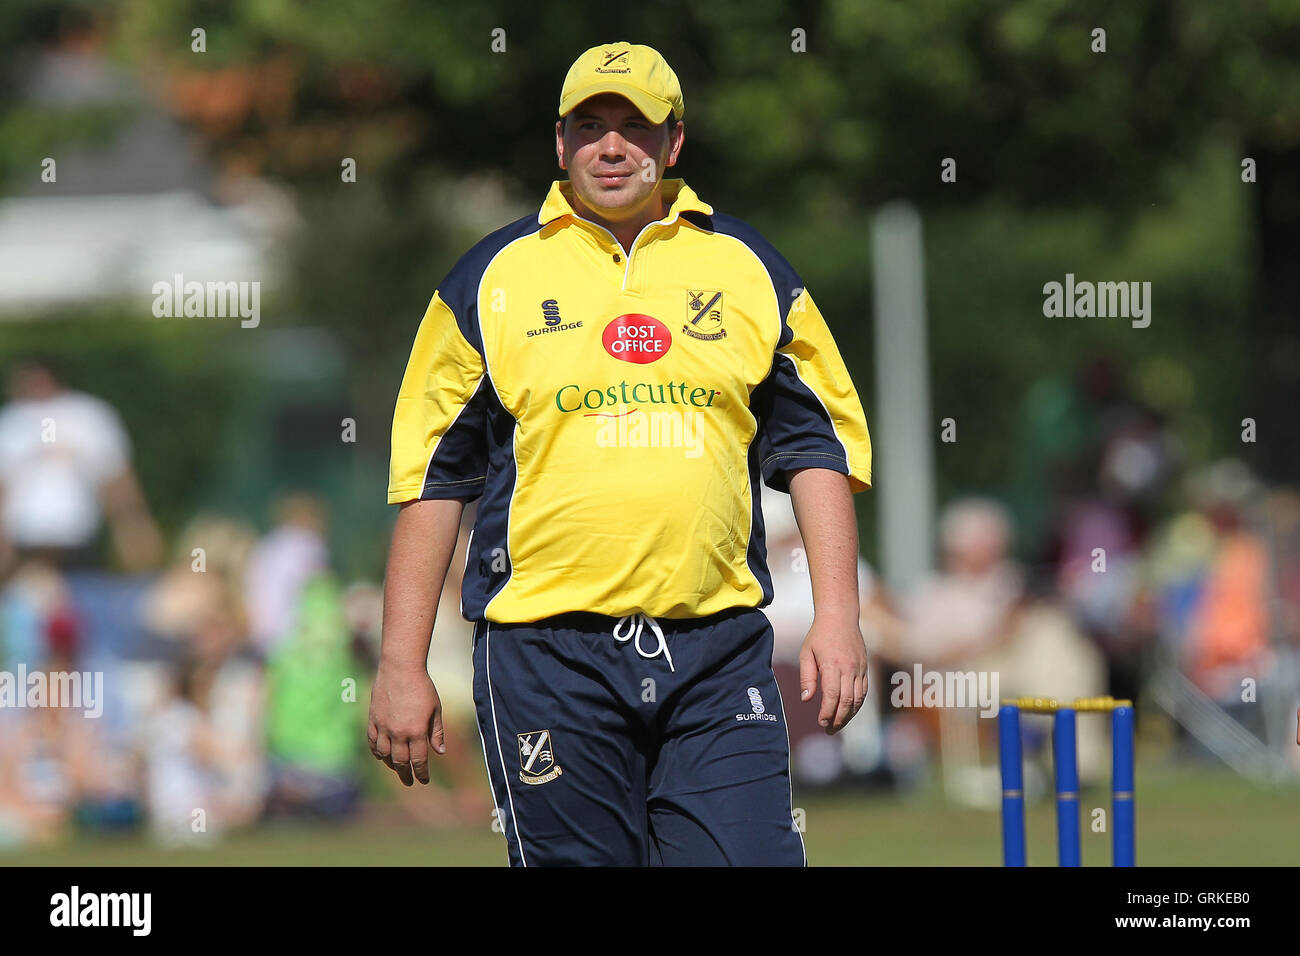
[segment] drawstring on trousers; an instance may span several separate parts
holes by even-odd
[[[669,665],[671,671],[675,671],[664,633],[657,621],[649,615],[639,612],[621,617],[613,629],[612,636],[620,643],[625,643],[630,640],[634,642],[635,649],[642,658],[649,660],[662,654]],[[657,645],[652,652],[647,652],[640,644],[643,627],[647,624],[657,639]],[[622,635],[621,630],[626,624],[628,633]]]

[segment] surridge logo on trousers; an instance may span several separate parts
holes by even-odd
[[[550,730],[540,730],[517,735],[521,768],[520,778],[523,783],[531,785],[543,784],[561,775],[564,771],[555,761],[553,740]]]
[[[768,714],[760,691],[754,687],[749,687],[746,691],[751,708],[751,714],[736,714],[736,721],[765,721],[774,722],[778,719],[775,714]]]

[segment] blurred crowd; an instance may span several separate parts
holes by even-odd
[[[398,810],[427,825],[476,826],[491,822],[471,700],[470,627],[458,613],[462,567],[453,561],[428,662],[445,708],[448,756],[433,763],[434,787],[405,790],[364,751],[364,728],[381,627],[382,589],[373,581],[343,582],[331,568],[328,515],[321,500],[290,490],[273,502],[264,532],[238,517],[199,513],[167,543],[135,475],[127,429],[111,405],[62,383],[50,360],[30,359],[13,366],[0,419],[0,848],[57,840],[73,832],[145,831],[164,844],[210,843],[224,834],[269,821],[366,819]],[[795,778],[800,786],[912,787],[940,766],[949,797],[975,804],[997,799],[988,725],[974,710],[907,706],[890,699],[895,677],[914,670],[996,673],[999,696],[1118,696],[1146,703],[1148,682],[1171,668],[1231,714],[1249,714],[1246,683],[1266,684],[1300,644],[1300,492],[1262,484],[1238,458],[1190,469],[1171,425],[1131,396],[1117,370],[1094,362],[1073,378],[1045,379],[1029,388],[1016,425],[1019,453],[1002,496],[957,496],[940,510],[937,569],[895,594],[864,559],[859,567],[863,630],[872,652],[871,691],[863,711],[839,737],[827,737],[816,724],[816,707],[798,704],[798,652],[813,615],[811,583],[789,497],[766,492],[763,501],[776,599],[767,611],[776,635],[774,665],[786,704]],[[103,675],[96,717],[84,706],[21,706],[21,675]],[[1085,781],[1106,775],[1109,751],[1103,722],[1080,722],[1079,760]],[[465,555],[470,508],[456,554]]]
[[[417,792],[395,786],[363,748],[370,682],[378,652],[383,590],[373,581],[342,582],[331,569],[326,509],[310,494],[290,490],[274,501],[267,532],[227,515],[197,514],[166,548],[133,470],[128,432],[111,405],[61,384],[48,359],[23,361],[9,375],[9,401],[0,412],[0,675],[8,675],[12,694],[26,695],[36,675],[82,675],[81,688],[102,687],[100,701],[47,699],[39,708],[0,694],[0,848],[59,840],[70,833],[145,830],[163,844],[206,844],[231,831],[272,820],[356,820],[386,796],[422,822],[438,825],[491,821],[472,728],[468,670],[469,626],[458,617],[459,568],[451,572],[431,656],[449,715],[450,759],[438,762],[439,788]]]
[[[890,593],[864,561],[861,568],[862,626],[874,660],[867,711],[834,742],[818,734],[814,721],[790,714],[795,777],[807,785],[851,782],[908,786],[940,766],[949,799],[988,806],[998,799],[994,724],[971,709],[913,707],[890,700],[895,679],[917,672],[996,674],[998,696],[1075,698],[1107,695],[1135,700],[1140,717],[1152,713],[1151,684],[1172,674],[1249,732],[1267,737],[1259,706],[1264,693],[1286,696],[1291,715],[1300,707],[1294,662],[1300,658],[1300,490],[1265,485],[1239,457],[1189,468],[1180,438],[1163,416],[1134,396],[1120,369],[1107,360],[1083,363],[1074,376],[1046,378],[1028,388],[1016,425],[1020,458],[1011,464],[1004,496],[957,496],[939,511],[937,570],[899,593]],[[806,570],[790,557],[801,554],[797,527],[785,501],[771,503],[769,550],[778,596],[770,611],[777,634],[777,669],[786,699],[797,698],[797,655],[813,607]],[[1079,722],[1079,768],[1085,783],[1107,778],[1110,754],[1106,721]],[[1039,759],[1028,771],[1039,793],[1047,788],[1049,718],[1026,717],[1027,744]],[[1181,726],[1172,728],[1179,754],[1204,754]],[[1284,749],[1300,773],[1294,746]]]

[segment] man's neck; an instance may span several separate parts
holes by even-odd
[[[661,188],[658,188],[651,200],[634,217],[617,221],[608,220],[593,211],[574,193],[572,203],[576,214],[603,227],[613,234],[626,253],[630,253],[632,244],[647,224],[664,219],[665,212]]]

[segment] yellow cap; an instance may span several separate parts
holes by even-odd
[[[559,106],[559,115],[564,116],[587,98],[602,93],[614,93],[627,97],[652,124],[664,123],[670,112],[679,120],[684,112],[684,103],[678,78],[665,59],[651,47],[623,42],[598,45],[584,52],[571,66],[564,81]]]

